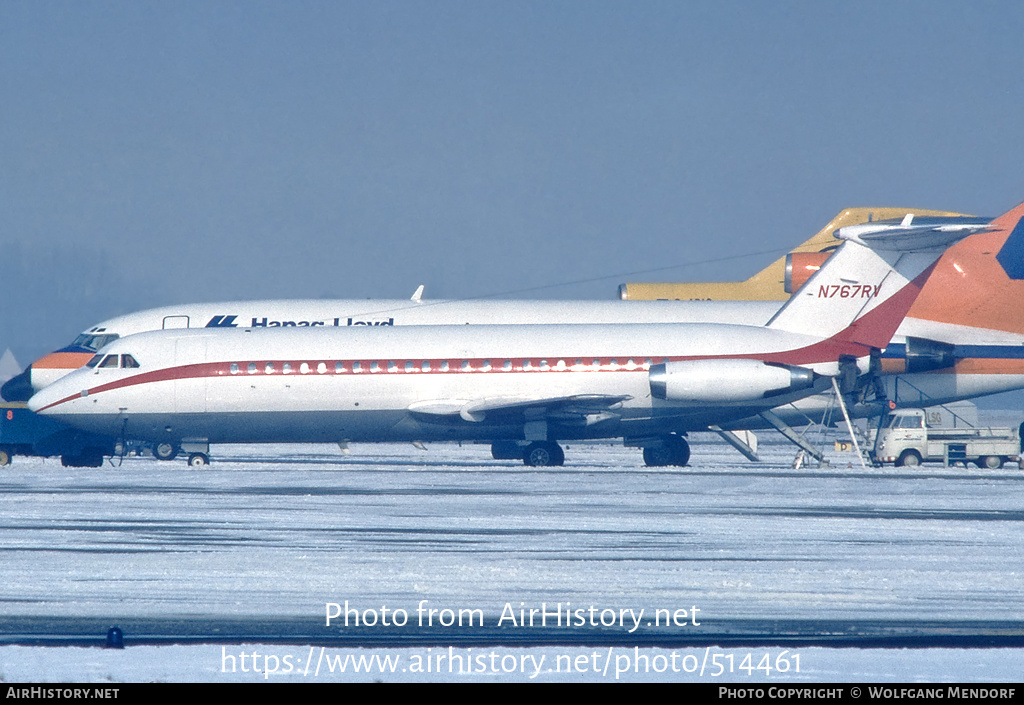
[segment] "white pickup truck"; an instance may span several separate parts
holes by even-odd
[[[992,469],[1000,468],[1006,462],[1021,463],[1021,443],[1019,428],[964,427],[952,428],[937,428],[928,426],[928,418],[924,409],[901,409],[891,413],[885,426],[880,429],[872,458],[878,463],[893,463],[897,466],[915,466],[925,462],[941,462],[947,465],[972,462],[980,467]]]

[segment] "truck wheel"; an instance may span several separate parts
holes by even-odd
[[[187,462],[190,467],[197,468],[204,467],[209,465],[209,458],[206,454],[200,453],[192,453],[189,457]]]
[[[175,444],[170,442],[162,442],[154,444],[152,451],[155,457],[160,460],[171,460],[176,457],[179,451],[179,447]]]
[[[1002,467],[1003,463],[1003,459],[998,456],[984,456],[980,458],[979,457],[978,466],[989,469],[998,469]]]
[[[0,466],[6,466],[10,465],[11,461],[11,454],[5,449],[0,449]]]
[[[922,461],[921,457],[917,451],[913,450],[905,450],[898,458],[895,464],[897,466],[902,466],[915,467],[920,465]]]

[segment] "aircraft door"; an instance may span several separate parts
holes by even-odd
[[[195,375],[190,372],[190,367],[205,361],[207,342],[205,338],[185,338],[175,341],[175,351],[176,370],[179,374],[174,380],[175,410],[180,413],[204,413],[207,409],[207,399],[206,394],[207,380],[204,376]]]

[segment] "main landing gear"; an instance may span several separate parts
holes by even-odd
[[[522,442],[508,441],[500,441],[492,444],[492,456],[496,459],[522,459],[525,465],[532,467],[556,467],[564,465],[565,456],[562,448],[555,441],[535,441],[523,446]],[[643,445],[643,457],[646,465],[650,467],[686,466],[690,457],[690,447],[686,439],[680,435],[670,434],[660,438],[626,441],[626,445]]]
[[[551,441],[536,441],[527,446],[524,452],[524,464],[534,467],[551,466],[563,466],[565,457],[563,449],[556,443]]]
[[[555,441],[537,441],[524,445],[515,441],[498,441],[491,444],[492,457],[499,460],[522,460],[525,465],[533,467],[563,466],[565,458],[564,451]]]
[[[690,448],[688,443],[683,437],[676,435],[670,435],[660,439],[659,443],[643,447],[643,457],[646,465],[650,467],[657,467],[676,466],[681,467],[686,466],[690,456]]]

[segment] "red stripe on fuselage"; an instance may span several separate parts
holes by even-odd
[[[222,377],[362,376],[483,374],[591,372],[646,372],[652,363],[709,359],[752,359],[789,364],[810,364],[835,361],[842,355],[864,356],[870,350],[853,342],[828,340],[798,349],[778,352],[704,356],[554,356],[522,358],[460,358],[414,359],[282,360],[234,361],[192,364],[141,373],[88,388],[85,392],[69,396],[39,409],[39,413],[77,398],[128,387],[167,381]],[[291,366],[291,372],[282,371],[286,364]],[[357,362],[361,365],[358,371],[352,368]],[[317,369],[322,363],[325,369],[322,373]],[[429,369],[423,370],[423,363],[429,364]],[[370,368],[373,363],[377,363],[377,369]],[[268,365],[274,369],[268,373]]]

